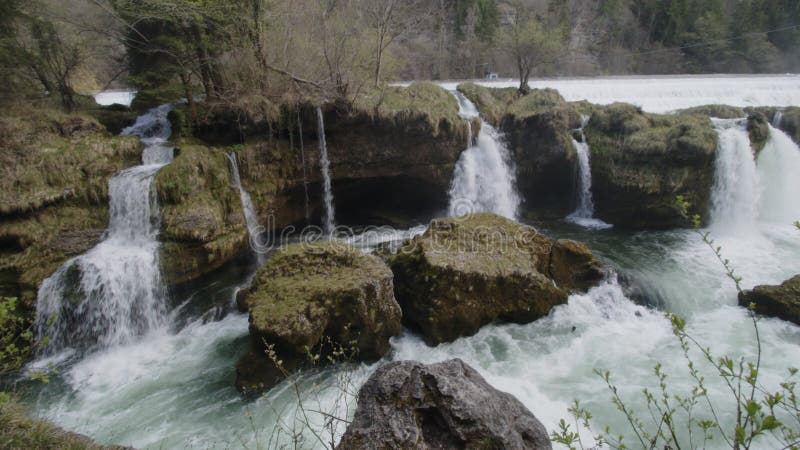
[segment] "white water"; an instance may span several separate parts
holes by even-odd
[[[587,228],[604,229],[612,226],[598,219],[594,219],[594,204],[592,196],[592,178],[590,162],[590,148],[585,135],[584,130],[591,116],[584,115],[582,118],[582,123],[579,131],[581,135],[581,141],[579,142],[573,138],[572,142],[577,154],[578,164],[578,187],[577,191],[578,197],[578,204],[576,208],[567,218],[568,221]]]
[[[776,111],[774,116],[773,118],[772,125],[777,128],[781,126],[780,125],[782,120],[783,112],[781,111]]]
[[[136,94],[136,91],[128,90],[110,90],[100,92],[94,95],[95,101],[98,105],[106,106],[117,104],[126,106],[130,106]]]
[[[260,234],[263,230],[259,224],[256,210],[249,194],[242,186],[237,156],[237,153],[226,153],[225,155],[229,162],[231,175],[234,185],[239,191],[241,203],[249,236],[250,248],[254,253],[259,264],[263,262],[265,256],[260,238]]]
[[[714,183],[712,191],[711,226],[716,232],[736,232],[747,233],[754,229],[757,216],[760,188],[756,165],[746,126],[746,121],[737,119],[727,120],[714,119],[715,127],[719,135],[718,147],[716,157]]]
[[[660,361],[669,375],[668,384],[683,394],[691,384],[681,350],[662,311],[679,312],[687,318],[691,335],[718,354],[755,356],[751,321],[744,310],[736,306],[736,291],[710,250],[693,231],[649,232],[580,229],[566,232],[555,230],[556,235],[587,241],[610,265],[631,276],[658,309],[634,304],[614,279],[584,295],[571,295],[568,304],[555,308],[548,317],[527,325],[489,325],[474,336],[430,348],[410,332],[393,341],[394,352],[387,360],[415,359],[430,363],[459,356],[474,367],[493,385],[516,396],[552,431],[560,418],[568,418],[567,408],[576,397],[593,412],[597,429],[610,424],[617,433],[630,433],[622,418],[610,401],[611,394],[592,369],[610,369],[623,397],[645,420],[648,416],[641,399],[642,387],[658,388],[651,368]],[[135,343],[102,350],[60,370],[33,401],[36,412],[71,430],[88,434],[105,443],[121,443],[143,448],[227,448],[267,442],[275,421],[291,417],[297,402],[285,383],[272,391],[268,397],[252,403],[243,402],[233,387],[233,369],[238,353],[247,347],[247,316],[233,313],[218,322],[195,320],[175,334],[153,332]],[[787,213],[797,206],[797,192],[780,187],[799,172],[792,149],[775,131],[759,158],[754,183],[762,192],[743,228],[711,227],[716,240],[744,280],[743,287],[780,282],[800,272],[800,233],[783,219],[771,219],[771,212]],[[800,327],[775,319],[764,319],[758,324],[764,348],[761,379],[766,388],[774,387],[800,358]],[[699,363],[725,424],[730,424],[732,410],[726,403],[725,387],[707,365]],[[738,198],[750,202],[732,177],[714,193],[723,199]],[[304,394],[312,392],[309,383],[328,385],[332,370],[302,377]],[[729,155],[734,168],[748,164],[733,135]],[[357,385],[378,366],[362,366],[354,376]],[[319,398],[323,407],[333,404],[334,396],[328,391]],[[721,210],[736,223],[739,219],[736,208]],[[775,449],[774,441],[765,440],[753,448]],[[723,441],[717,436],[706,448],[724,448]],[[371,238],[357,237],[353,245],[369,244]],[[376,234],[376,243],[392,233]],[[627,435],[629,446],[635,437]]]
[[[327,234],[331,233],[334,227],[335,221],[334,201],[332,191],[330,172],[330,163],[328,157],[327,146],[323,113],[321,107],[317,107],[318,129],[318,135],[320,150],[320,164],[323,181],[323,200],[324,204],[323,231]]]
[[[640,106],[647,112],[662,113],[698,106],[713,104],[722,104],[741,107],[756,106],[792,106],[800,105],[800,75],[766,75],[762,76],[720,75],[702,75],[700,76],[630,76],[595,78],[549,79],[533,80],[528,83],[533,88],[552,88],[558,90],[567,101],[576,101],[585,100],[597,104],[610,104],[616,102],[625,102]],[[518,87],[519,83],[515,80],[491,81],[475,80],[477,84],[493,87]],[[438,82],[447,90],[454,91],[459,82]],[[409,83],[398,83],[404,85]]]
[[[758,173],[762,183],[760,217],[766,221],[783,224],[790,224],[800,219],[800,148],[785,132],[770,126],[770,136],[765,147],[758,157]]]
[[[146,144],[142,158],[144,164],[121,171],[109,180],[109,225],[101,242],[88,252],[69,261],[43,282],[38,292],[36,327],[39,340],[47,338],[48,344],[42,351],[47,356],[66,349],[102,348],[131,342],[137,337],[162,325],[165,312],[164,295],[160,280],[157,239],[159,228],[157,200],[152,181],[157,171],[171,160],[172,148],[165,143],[170,134],[170,127],[166,117],[171,107],[167,105],[152,110],[143,116],[131,127],[122,132],[127,135],[139,135]]]
[[[448,215],[456,217],[478,212],[492,212],[512,219],[516,218],[520,200],[515,188],[516,178],[507,149],[503,143],[501,134],[493,127],[482,121],[476,143],[462,152],[456,165],[449,193],[449,202]],[[460,93],[455,92],[459,105],[459,114],[467,120],[478,117],[478,111],[474,104]],[[470,138],[468,142],[472,143],[472,131],[470,126]]]

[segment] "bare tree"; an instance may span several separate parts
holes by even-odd
[[[366,9],[369,24],[375,35],[375,65],[374,80],[376,88],[380,85],[381,75],[386,50],[399,38],[416,30],[428,17],[429,2],[425,0],[369,0]]]
[[[554,61],[562,47],[562,35],[556,31],[549,29],[546,23],[534,14],[531,9],[527,7],[520,1],[515,1],[512,6],[507,28],[503,34],[500,46],[513,57],[518,73],[520,82],[519,89],[520,94],[525,95],[530,89],[528,82],[529,78],[536,67],[550,64]]]

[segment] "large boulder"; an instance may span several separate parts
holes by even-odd
[[[531,228],[493,214],[477,214],[469,217],[433,220],[424,234],[404,243],[390,263],[395,276],[395,291],[407,325],[421,332],[426,342],[432,345],[473,334],[483,326],[498,319],[518,323],[527,323],[546,315],[553,306],[566,302],[570,291],[585,289],[601,280],[603,276],[602,267],[585,245],[572,241],[552,241]]]
[[[691,214],[698,214],[707,221],[714,171],[714,165],[717,143],[717,134],[709,118],[699,115],[664,115],[646,114],[634,105],[619,103],[596,109],[586,129],[587,139],[591,149],[593,186],[592,191],[598,218],[618,226],[634,228],[668,228],[688,225],[675,198],[681,196],[691,204]]]
[[[777,317],[794,323],[800,325],[800,275],[798,275],[777,286],[763,285],[754,287],[752,290],[745,291],[739,294],[739,305],[749,308],[751,304],[755,306],[755,312],[763,315]]]
[[[250,395],[263,391],[281,380],[287,373],[304,365],[311,354],[320,356],[319,360],[323,361],[341,351],[359,360],[377,360],[390,349],[389,339],[401,332],[401,310],[394,298],[392,272],[378,257],[365,254],[342,243],[296,244],[283,248],[257,272],[251,286],[240,293],[237,300],[241,308],[249,312],[249,317],[252,352],[241,359],[237,367],[237,386],[243,393]],[[274,353],[274,358],[267,358],[267,350]],[[281,360],[283,367],[276,367],[275,360]]]
[[[458,358],[429,366],[413,361],[394,362],[379,368],[360,389],[355,417],[336,448],[340,450],[413,448],[420,449],[551,449],[551,444],[546,430],[539,420],[516,398],[492,388],[479,373]]]
[[[173,286],[193,280],[214,270],[238,255],[245,249],[248,242],[248,234],[238,191],[232,183],[228,162],[221,150],[195,145],[179,145],[174,161],[160,170],[156,176],[156,186],[158,194],[162,231],[161,235],[160,260],[163,277],[166,283]]]

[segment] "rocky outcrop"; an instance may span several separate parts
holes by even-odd
[[[688,225],[675,199],[680,195],[691,204],[691,214],[699,214],[705,221],[708,214],[717,140],[717,135],[710,120],[700,115],[664,115],[646,114],[633,105],[619,103],[596,109],[586,129],[586,133],[592,156],[593,195],[598,218],[618,226],[636,228],[667,228]]]
[[[326,102],[322,107],[338,224],[372,224],[405,226],[411,222],[426,221],[447,206],[447,194],[454,167],[466,145],[468,132],[467,122],[459,117],[457,100],[444,89],[431,83],[415,83],[408,87],[388,87],[382,91],[360,96],[352,106]],[[310,222],[318,224],[322,213],[318,121],[316,107],[310,104],[283,105],[278,118],[254,118],[223,105],[198,103],[200,119],[192,128],[186,124],[185,105],[171,115],[180,135],[190,133],[208,145],[223,148],[238,147],[243,186],[249,191],[260,215],[260,222],[279,229],[291,224],[306,223],[305,181],[308,186]]]
[[[0,241],[4,250],[0,253],[0,296],[20,298],[22,306],[32,311],[39,284],[68,259],[86,251],[97,243],[108,223],[108,180],[118,171],[141,162],[141,144],[136,137],[113,137],[95,120],[80,114],[68,114],[46,109],[18,111],[18,115],[0,117],[0,158],[3,162],[4,175],[0,180],[0,190],[6,193],[0,201]]]
[[[573,241],[552,241],[531,228],[493,214],[478,214],[470,217],[434,220],[424,234],[404,243],[390,263],[395,276],[395,291],[403,312],[403,320],[409,326],[421,332],[426,342],[432,345],[473,334],[486,324],[498,320],[520,323],[527,323],[546,315],[553,306],[567,302],[569,291],[585,289],[604,278],[601,265],[584,245]]]
[[[289,372],[310,362],[309,355],[320,355],[319,362],[332,358],[351,357],[357,360],[376,360],[389,350],[389,339],[401,332],[401,310],[394,298],[392,272],[378,257],[365,254],[342,243],[297,244],[283,248],[272,259],[259,269],[250,287],[240,293],[238,300],[240,307],[249,312],[250,333],[253,351],[240,360],[237,366],[237,388],[247,395],[253,395],[269,388],[281,380]],[[273,359],[267,356],[266,351],[274,352]],[[282,361],[281,367],[276,366],[276,360]]]
[[[749,308],[751,304],[755,306],[754,310],[759,314],[775,317],[800,325],[800,274],[777,286],[761,285],[739,294],[739,305]]]
[[[228,163],[221,149],[214,149],[202,146],[181,144],[176,148],[174,161],[160,170],[156,176],[156,186],[158,194],[162,231],[161,235],[160,260],[165,284],[174,285],[186,282],[212,271],[237,256],[247,247],[248,235],[238,191],[232,184]]]
[[[576,153],[569,131],[581,126],[581,118],[576,109],[566,102],[557,91],[550,89],[534,89],[524,96],[519,96],[515,88],[499,89],[488,88],[469,83],[458,85],[458,90],[475,103],[484,118],[503,132],[516,167],[518,188],[527,208],[545,209],[563,216],[573,209],[576,163]]]
[[[770,136],[769,125],[769,121],[765,115],[757,112],[748,115],[747,128],[752,148],[756,158],[765,147]]]
[[[436,364],[426,365],[411,361],[389,363],[376,371],[360,390],[355,416],[336,449],[342,450],[414,448],[419,449],[551,449],[551,444],[546,430],[539,420],[518,400],[509,394],[498,391],[488,384],[479,373],[459,359],[455,359]]]
[[[796,142],[800,145],[800,107],[790,107],[782,110],[781,113],[781,119],[777,122],[777,127],[785,132]]]

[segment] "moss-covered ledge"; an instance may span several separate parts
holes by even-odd
[[[693,114],[660,115],[643,113],[637,106],[619,103],[596,109],[586,129],[586,133],[592,157],[593,194],[598,218],[615,225],[634,228],[670,228],[690,225],[682,215],[676,201],[677,196],[683,196],[691,205],[692,211],[707,221],[718,136],[709,117]]]
[[[241,253],[247,247],[248,235],[238,191],[231,183],[229,164],[222,149],[207,147],[186,142],[178,142],[174,161],[160,170],[156,177],[156,183],[161,221],[161,238],[160,261],[165,283],[173,285],[185,282],[203,275],[219,267]]]

